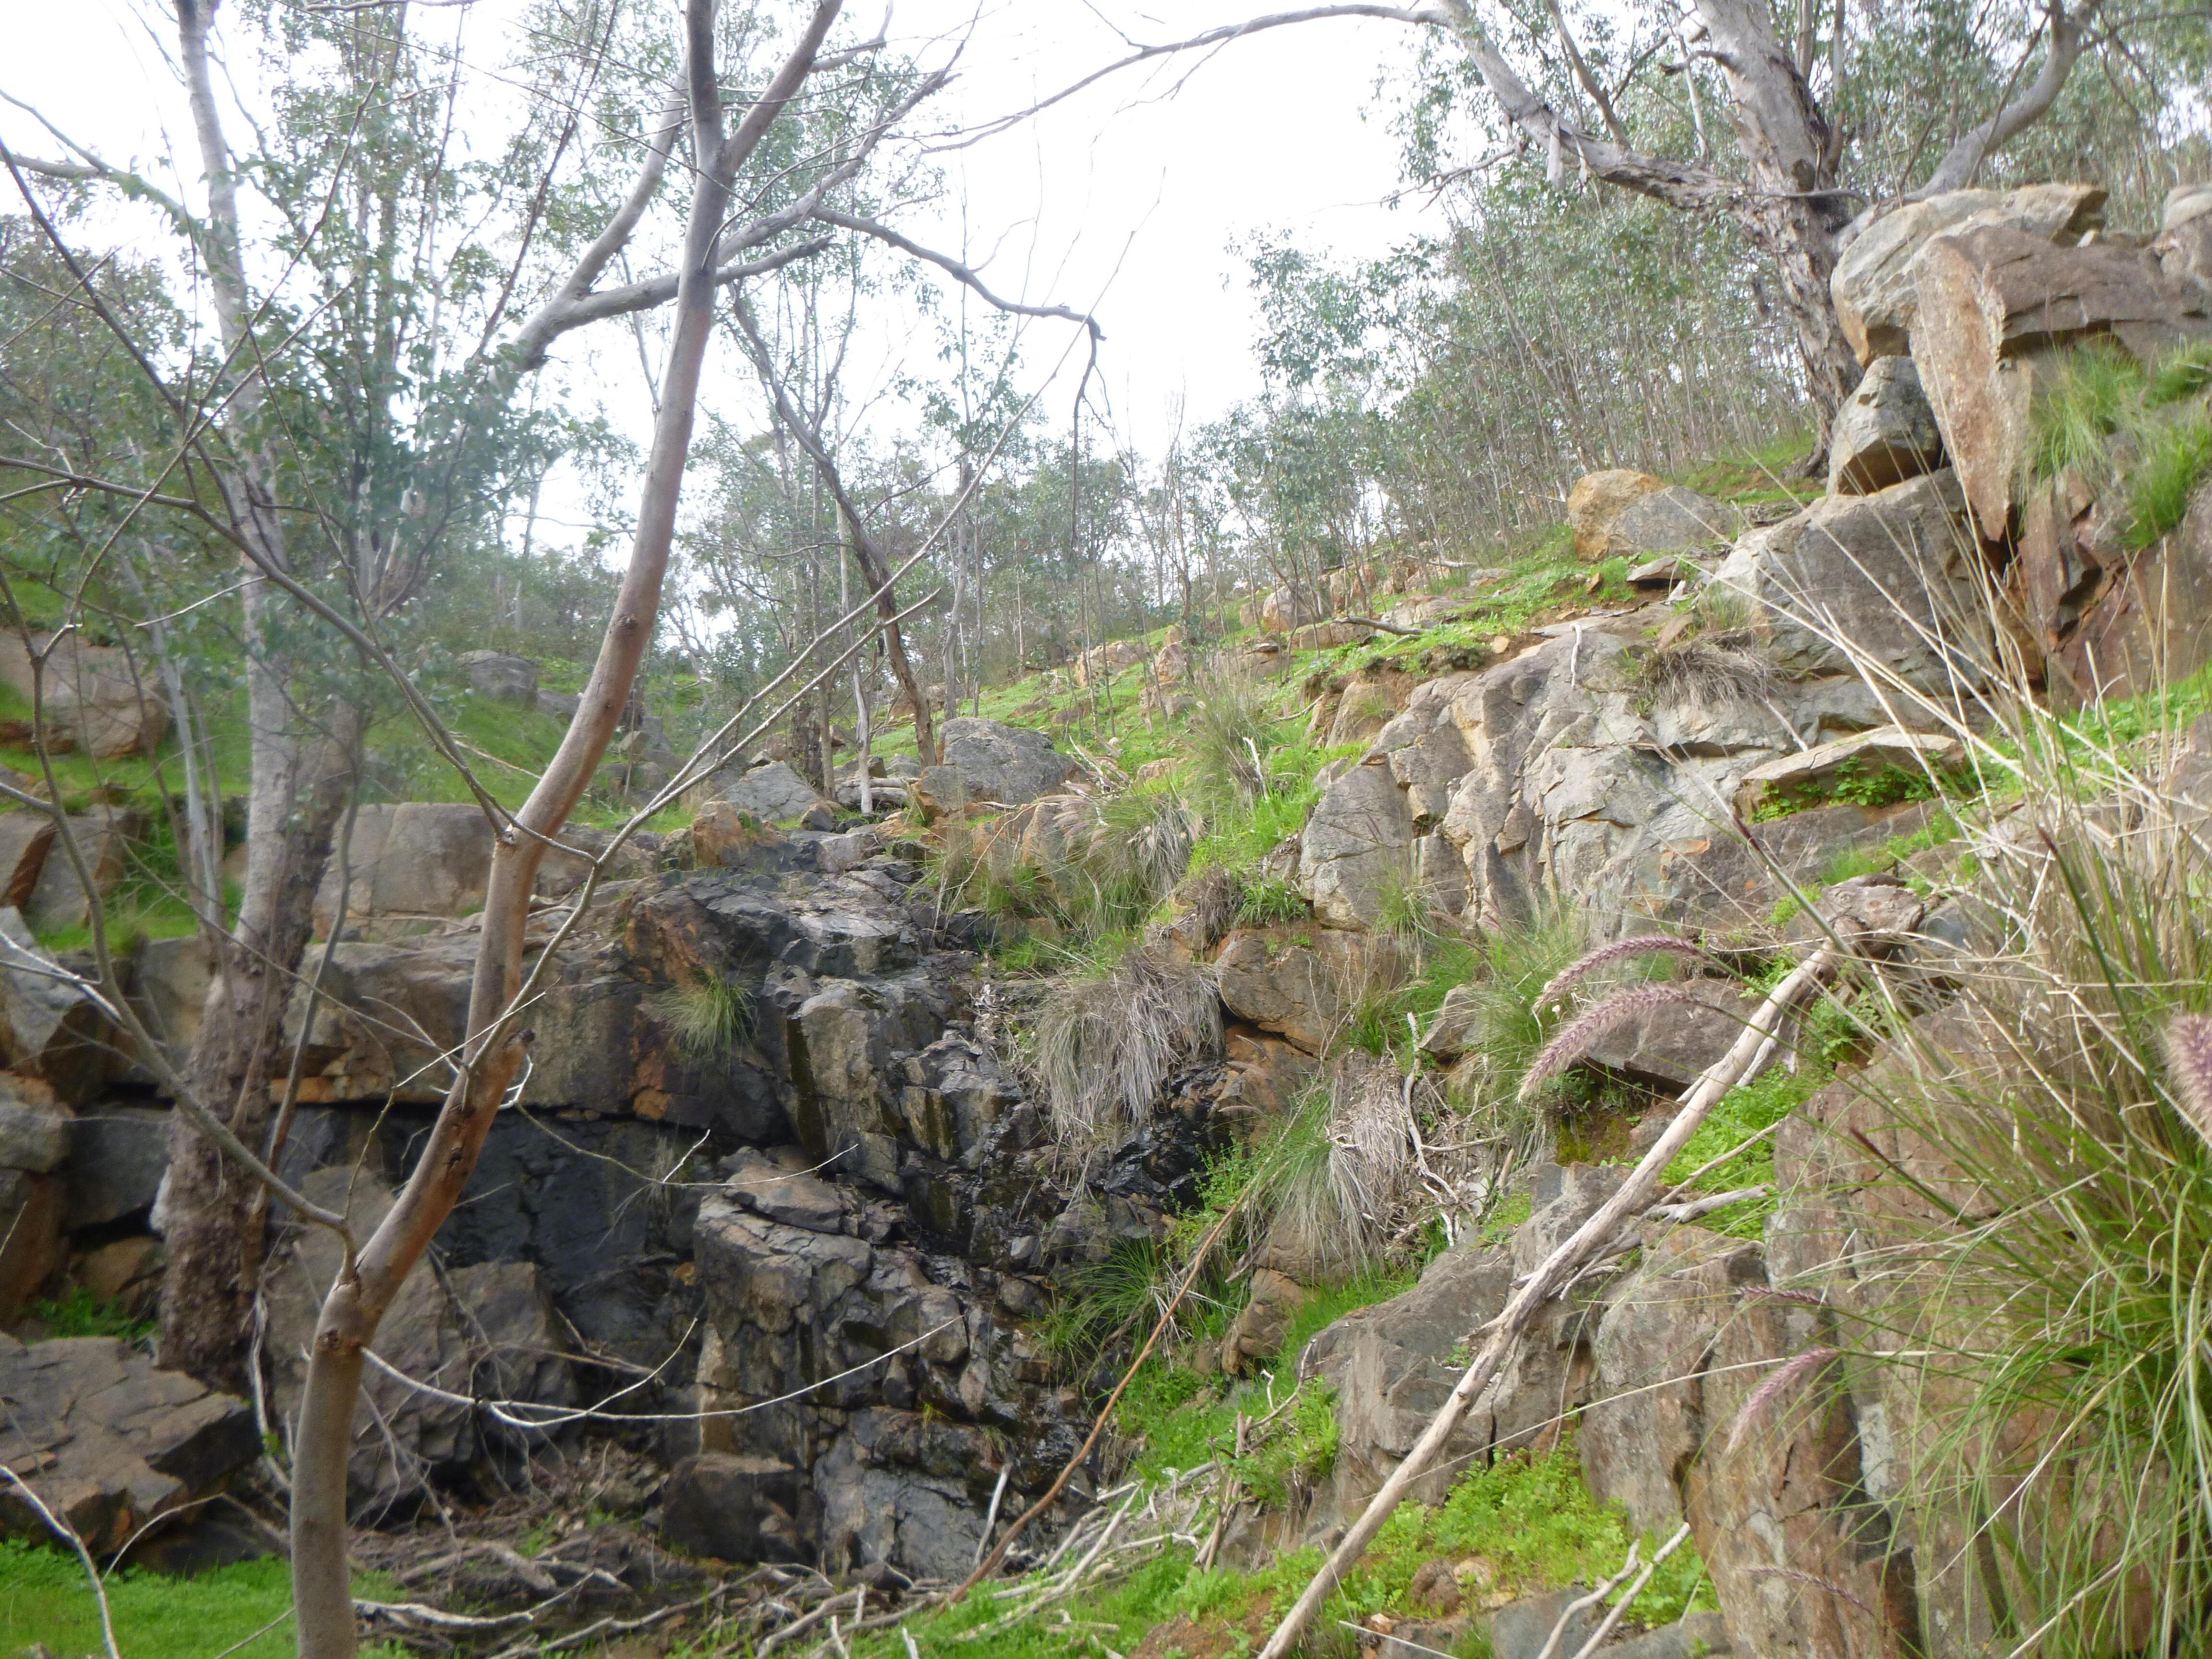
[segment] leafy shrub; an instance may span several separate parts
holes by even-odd
[[[2130,509],[2130,540],[2137,546],[2148,546],[2180,524],[2199,482],[2212,465],[2212,418],[2199,408],[2146,435],[2142,453],[2130,474],[2128,489]]]

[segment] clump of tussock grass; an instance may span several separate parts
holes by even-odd
[[[1143,1125],[1169,1077],[1181,1066],[1218,1053],[1223,1038],[1218,994],[1204,970],[1141,947],[1128,951],[1109,967],[1064,978],[1042,1001],[1030,1033],[1030,1063],[1042,1086],[1051,1121],[1063,1143],[1079,1148],[1095,1146]]]
[[[2167,787],[2178,740],[2168,730],[2124,743],[2094,723],[2051,716],[2020,683],[1995,686],[1972,705],[1908,688],[1852,641],[1831,638],[1875,688],[1917,720],[1958,735],[1994,788],[1957,807],[1976,937],[1940,960],[1948,1003],[1924,1012],[1925,983],[1869,981],[1893,1037],[1888,1054],[1860,1086],[1836,1144],[1871,1184],[1846,1199],[1856,1243],[1840,1340],[1893,1375],[1884,1385],[1906,1503],[1940,1530],[1957,1595],[1984,1612],[1997,1650],[2072,1658],[2116,1652],[2179,1653],[2212,1650],[2212,1154],[2199,1122],[2212,1086],[2200,1040],[2212,996],[2212,825]],[[1857,1154],[1888,1143],[1911,1157]]]
[[[1652,651],[1634,666],[1634,682],[1642,697],[1652,705],[1708,709],[1741,704],[1763,704],[1773,696],[1779,678],[1748,627],[1698,634]]]
[[[1282,717],[1271,690],[1260,681],[1208,673],[1193,681],[1187,745],[1193,763],[1188,770],[1199,803],[1214,815],[1247,811],[1271,793],[1273,781],[1267,757],[1278,743]]]
[[[686,1059],[710,1060],[727,1053],[750,1035],[753,1024],[750,999],[740,986],[719,976],[710,976],[653,993],[647,1000],[648,1011],[667,1032],[673,1045]]]
[[[1392,1063],[1354,1053],[1334,1067],[1328,1079],[1310,1089],[1256,1166],[1250,1199],[1264,1226],[1264,1254],[1297,1266],[1302,1276],[1340,1277],[1375,1266],[1397,1233],[1417,1178],[1413,1131],[1401,1075]]]

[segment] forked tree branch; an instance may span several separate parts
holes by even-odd
[[[2063,0],[2047,0],[2045,58],[2033,82],[2015,98],[2010,99],[1994,115],[1962,135],[1941,160],[1916,196],[1928,196],[1968,185],[1987,156],[2045,114],[2062,92],[2088,40],[2102,0],[2088,0],[2069,13]]]

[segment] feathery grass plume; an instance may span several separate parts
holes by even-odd
[[[1537,1000],[1539,1006],[1550,1006],[1566,991],[1593,973],[1626,960],[1647,955],[1664,954],[1705,963],[1714,962],[1711,953],[1693,943],[1669,935],[1644,935],[1617,940],[1597,948],[1578,958],[1544,986]]]
[[[2164,1035],[2169,1085],[2186,1121],[2207,1143],[2212,1143],[2212,1017],[2181,1013],[2169,1019]]]
[[[1524,1105],[1533,1101],[1541,1090],[1605,1034],[1622,1023],[1648,1012],[1667,1006],[1705,1006],[1689,992],[1673,984],[1636,987],[1616,994],[1579,1015],[1547,1043],[1523,1078],[1517,1095]]]
[[[1220,1005],[1214,985],[1203,970],[1138,947],[1101,973],[1062,980],[1044,1000],[1030,1033],[1030,1063],[1043,1086],[1050,1117],[1064,1143],[1092,1146],[1142,1124],[1152,1113],[1162,1086],[1178,1065],[1218,1053],[1223,1038]]]
[[[1776,1401],[1826,1364],[1840,1357],[1840,1350],[1832,1346],[1818,1346],[1795,1356],[1774,1371],[1747,1400],[1734,1422],[1725,1444],[1725,1454],[1733,1455],[1758,1425]]]

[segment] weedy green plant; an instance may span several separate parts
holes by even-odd
[[[94,1295],[90,1290],[78,1285],[63,1297],[33,1301],[25,1310],[43,1326],[51,1338],[113,1337],[137,1343],[152,1334],[155,1328],[154,1321],[133,1316],[124,1307]]]
[[[1475,961],[1459,1003],[1467,1025],[1461,1044],[1468,1057],[1453,1070],[1450,1095],[1475,1132],[1513,1145],[1526,1141],[1537,1128],[1538,1116],[1521,1097],[1522,1079],[1541,1050],[1559,1016],[1543,1000],[1542,992],[1584,951],[1586,929],[1580,913],[1564,904],[1545,903],[1528,922],[1488,929],[1474,945]]]
[[[2102,472],[2106,466],[2110,438],[2131,423],[2140,409],[2148,379],[2139,362],[2112,343],[2098,340],[2069,352],[2033,403],[2031,463],[2037,477],[2050,479],[2069,469],[2088,477]]]
[[[1234,915],[1237,921],[1247,926],[1261,927],[1294,924],[1310,919],[1310,907],[1294,884],[1278,876],[1262,875],[1243,879],[1236,884]]]
[[[747,992],[730,980],[712,975],[654,993],[647,1000],[648,1012],[665,1028],[676,1048],[688,1059],[704,1060],[724,1055],[750,1036],[752,1028],[751,1002]]]

